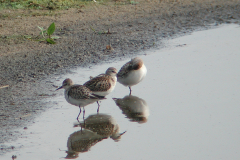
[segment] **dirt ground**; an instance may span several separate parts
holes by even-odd
[[[33,123],[36,116],[48,108],[51,104],[43,104],[40,100],[56,95],[53,91],[58,87],[47,79],[57,74],[61,74],[68,73],[71,68],[80,66],[86,67],[115,59],[130,57],[137,54],[142,54],[144,50],[160,46],[161,48],[161,41],[167,39],[191,33],[193,30],[205,29],[213,25],[218,25],[224,23],[239,23],[240,17],[240,0],[156,0],[138,0],[136,5],[128,4],[123,5],[121,2],[114,2],[104,5],[95,3],[91,6],[82,6],[78,9],[72,9],[61,11],[33,10],[4,10],[0,11],[0,115],[0,144],[1,146],[0,155],[12,149],[12,147],[4,145],[5,142],[17,139],[21,134],[20,129]],[[44,42],[33,41],[37,37],[40,31],[37,26],[47,28],[53,21],[56,25],[56,30],[55,35],[60,37],[55,45],[51,45]]]

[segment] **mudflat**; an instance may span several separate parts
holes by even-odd
[[[14,130],[19,127],[23,127],[29,123],[34,123],[34,117],[46,109],[48,105],[42,104],[39,100],[55,95],[54,91],[57,86],[46,79],[57,74],[63,74],[69,72],[72,67],[86,67],[120,58],[128,58],[134,55],[143,54],[145,50],[152,48],[162,46],[161,41],[190,33],[195,30],[205,29],[213,25],[218,25],[224,23],[239,23],[240,17],[240,0],[197,0],[193,1],[189,0],[139,0],[135,3],[123,4],[119,2],[110,2],[105,5],[94,3],[90,6],[83,6],[78,9],[74,8],[66,10],[54,11],[50,14],[45,15],[46,10],[4,10],[0,11],[3,16],[0,16],[0,79],[0,135],[0,139],[1,147],[0,154],[12,148],[3,144],[4,142],[16,139],[22,132]],[[39,36],[39,30],[37,26],[47,28],[54,21],[56,25],[56,30],[54,34],[60,37],[55,45],[48,44],[45,42],[34,41],[31,37],[35,37]]]

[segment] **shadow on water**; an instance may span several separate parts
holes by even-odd
[[[68,159],[74,159],[78,157],[80,152],[81,153],[88,152],[92,146],[93,146],[99,142],[110,137],[112,139],[116,142],[118,142],[121,138],[121,137],[126,131],[122,133],[119,133],[119,126],[116,121],[111,115],[101,113],[95,114],[94,114],[87,117],[84,121],[79,124],[81,128],[82,129],[78,131],[71,134],[68,139],[67,144],[68,151],[66,151],[67,155],[65,158]]]
[[[99,108],[97,112],[98,113],[90,115],[85,119],[83,115],[83,122],[77,121],[79,122],[73,126],[76,127],[81,127],[81,129],[75,132],[70,135],[67,141],[67,146],[68,150],[66,152],[67,154],[66,159],[73,159],[78,158],[80,153],[88,152],[92,146],[93,146],[105,139],[108,139],[109,137],[116,142],[120,141],[122,135],[126,133],[126,131],[120,133],[120,128],[113,116],[103,113],[99,113]],[[146,101],[136,96],[131,95],[127,95],[122,98],[113,98],[113,99],[117,106],[121,109],[123,114],[133,122],[143,123],[147,122],[149,114],[149,108]]]
[[[130,119],[130,121],[141,123],[143,123],[147,122],[149,114],[150,114],[148,105],[147,104],[145,100],[140,98],[136,96],[130,95],[126,95],[125,97],[121,98],[113,98],[113,99],[118,107],[122,110],[122,113],[126,115],[126,117]]]

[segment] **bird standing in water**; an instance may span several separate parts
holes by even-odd
[[[62,86],[57,89],[58,90],[63,88],[65,91],[64,93],[66,101],[71,104],[79,107],[80,111],[77,117],[77,121],[81,113],[81,107],[83,107],[83,120],[84,118],[85,111],[84,107],[99,100],[104,99],[106,99],[102,96],[100,96],[95,94],[89,89],[86,86],[82,85],[78,85],[76,84],[74,85],[72,80],[68,78],[63,81]]]
[[[92,77],[90,80],[83,84],[85,86],[90,89],[93,93],[99,96],[104,96],[104,97],[110,93],[114,90],[116,84],[117,78],[116,79],[117,72],[116,68],[112,67],[110,67],[106,70],[105,74],[101,74],[95,77]],[[97,100],[98,106],[98,112],[99,110],[99,104]]]
[[[144,64],[142,59],[138,57],[134,57],[136,58],[130,59],[132,60],[128,62],[122,66],[120,70],[117,74],[117,81],[125,86],[129,87],[130,93],[131,96],[132,89],[131,88],[132,86],[137,84],[143,80],[147,73],[147,70]]]

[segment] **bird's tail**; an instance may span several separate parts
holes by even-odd
[[[98,96],[100,95],[92,94],[97,98],[102,99],[106,99],[105,96]]]

